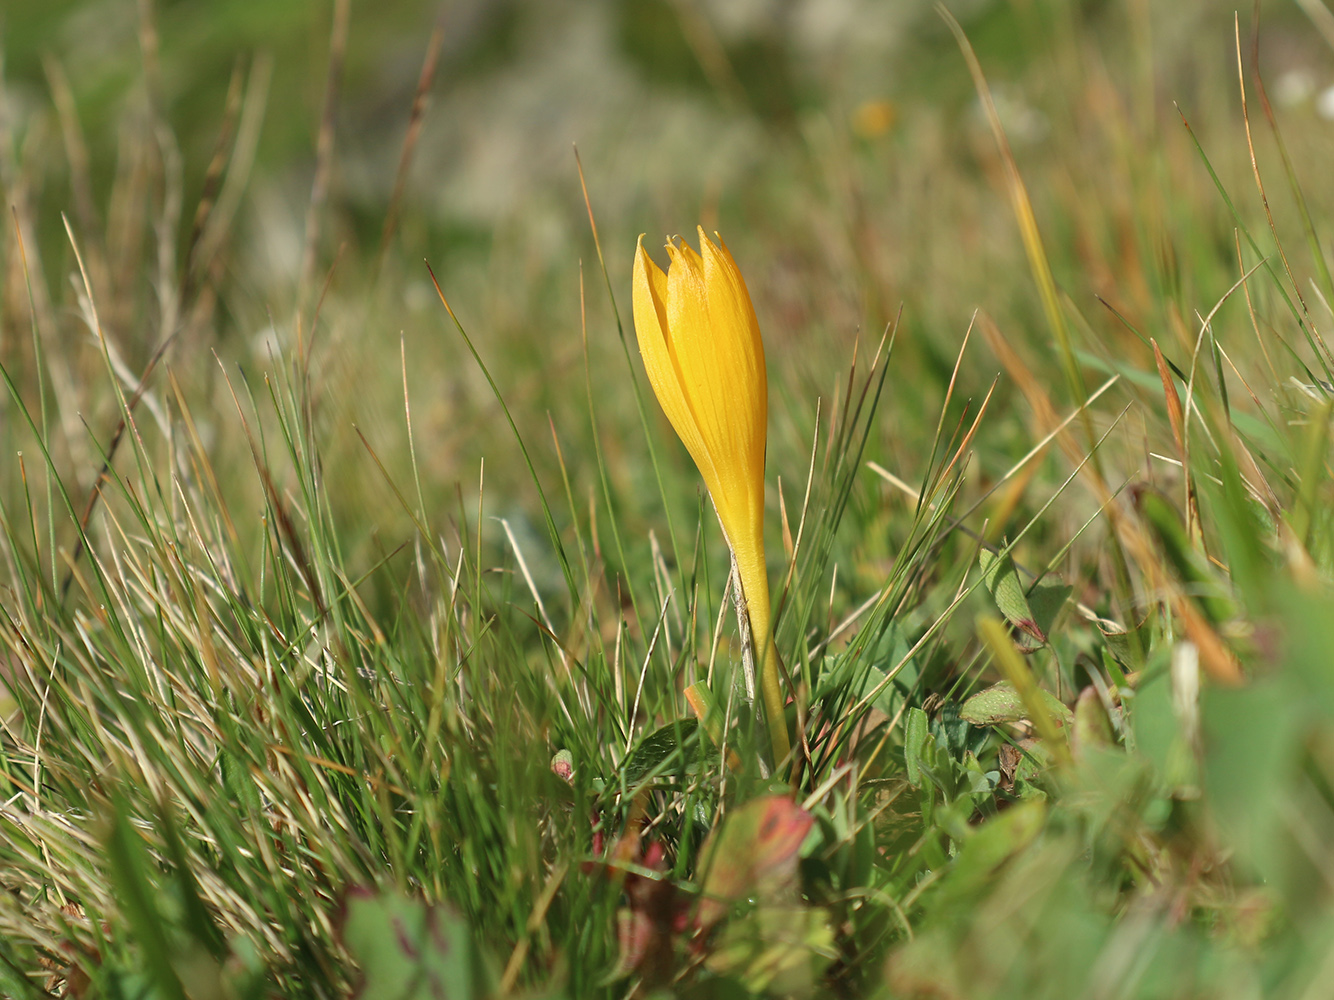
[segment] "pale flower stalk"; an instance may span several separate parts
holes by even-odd
[[[666,243],[670,266],[666,273],[644,252],[641,236],[634,264],[633,307],[636,333],[648,377],[662,408],[693,459],[709,491],[733,556],[760,669],[760,689],[776,764],[788,755],[789,745],[777,655],[772,638],[770,604],[763,535],[764,477],[767,424],[767,378],[761,333],[745,283],[724,243],[710,241],[699,227],[700,253],[676,237]]]

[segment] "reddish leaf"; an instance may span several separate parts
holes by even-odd
[[[661,843],[654,840],[642,845],[638,829],[633,826],[606,852],[605,861],[586,867],[587,872],[600,867],[610,880],[619,881],[627,903],[617,910],[617,935],[620,954],[610,979],[616,980],[636,971],[650,985],[669,981],[674,962],[673,936],[685,928],[688,916],[688,901],[678,894],[676,885],[669,877]],[[632,867],[660,872],[659,878],[628,870]],[[600,830],[595,836],[595,851],[600,853],[604,842]]]
[[[815,821],[813,817],[787,797],[775,795],[760,798],[744,804],[726,817],[720,829],[711,834],[704,847],[702,858],[702,897],[697,920],[701,929],[707,929],[724,916],[731,903],[746,897],[775,895],[794,882],[799,849]]]

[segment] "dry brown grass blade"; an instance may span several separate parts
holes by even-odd
[[[304,245],[297,297],[298,321],[298,353],[302,353],[300,319],[316,273],[320,230],[320,217],[328,196],[333,163],[335,132],[335,119],[350,17],[350,0],[335,0],[330,42],[329,61],[316,149],[316,163],[306,215]]]
[[[782,542],[785,555],[790,565],[794,550],[794,544],[783,487],[782,476],[777,476],[776,483],[779,505],[779,516]]]
[[[216,505],[233,551],[240,551],[240,538],[231,515],[229,506],[219,484],[216,473],[198,431],[191,411],[173,371],[168,367],[167,376],[188,436],[193,460],[200,478],[208,485],[212,501]]]
[[[84,550],[86,534],[91,517],[100,499],[103,485],[108,479],[115,456],[126,431],[132,430],[133,412],[147,392],[149,380],[159,362],[176,338],[176,332],[171,332],[163,338],[149,359],[132,394],[126,398],[116,389],[122,405],[121,415],[106,451],[106,455],[94,480],[91,490],[80,519],[79,536],[71,556],[71,567],[61,585],[60,593],[62,602],[67,594],[72,580],[73,570]],[[102,332],[99,322],[97,332],[101,338]]]
[[[1251,166],[1267,222],[1285,271],[1302,312],[1303,321],[1323,353],[1327,362],[1334,364],[1334,356],[1311,320],[1310,313],[1290,264],[1271,211],[1256,155],[1251,132],[1238,16],[1234,11],[1234,24],[1235,46],[1242,115]]]
[[[625,332],[607,268],[596,221],[587,187],[580,154],[577,145],[572,146],[583,199],[588,217],[600,268],[606,282],[608,297],[616,322],[618,334],[624,344]],[[582,266],[581,267],[581,314],[583,309]],[[585,337],[585,357],[586,355],[586,335]]]
[[[1044,384],[1035,371],[1013,347],[988,314],[978,313],[978,324],[989,346],[995,354],[1009,376],[1019,388],[1033,412],[1036,429],[1045,435],[1053,434],[1071,464],[1082,464],[1093,493],[1116,523],[1118,508],[1113,503],[1110,507],[1111,494],[1105,482],[1082,453],[1078,443],[1069,432],[1069,421],[1060,418]],[[1087,419],[1086,406],[1080,406],[1076,412]]]
[[[1190,449],[1190,412],[1200,413],[1202,403],[1212,422],[1199,422],[1206,434],[1216,436],[1215,447],[1229,449],[1240,465],[1243,483],[1256,500],[1277,515],[1281,505],[1251,453],[1234,429],[1229,408],[1211,394],[1198,398],[1195,393],[1195,377],[1199,356],[1214,317],[1225,302],[1240,288],[1245,288],[1250,277],[1265,264],[1262,260],[1242,274],[1204,317],[1197,315],[1199,332],[1193,339],[1181,315],[1174,307],[1169,314],[1169,321],[1181,342],[1192,354],[1186,401],[1181,410],[1182,419],[1181,432],[1183,468],[1187,468]],[[1199,516],[1194,488],[1189,493],[1190,505],[1189,512],[1194,521],[1193,537],[1202,541],[1202,533],[1198,529]],[[1258,398],[1238,371],[1238,376],[1259,409],[1263,410]],[[1212,345],[1235,371],[1235,367],[1219,343],[1213,339]]]
[[[319,581],[293,523],[279,494],[269,469],[263,458],[231,380],[220,358],[214,356],[223,372],[223,377],[234,404],[250,449],[253,462],[274,515],[281,538],[286,541],[292,560],[306,585],[320,617],[328,611]]]
[[[137,30],[143,64],[145,88],[153,115],[158,117],[163,106],[162,93],[162,80],[159,57],[160,47],[160,39],[154,14],[154,0],[138,0],[137,9]]]
[[[62,350],[54,335],[58,329],[55,311],[43,273],[39,245],[32,239],[33,225],[25,184],[14,185],[8,178],[11,152],[4,133],[0,131],[0,183],[8,184],[7,192],[13,199],[10,206],[16,254],[6,255],[19,271],[5,276],[6,288],[26,287],[28,314],[20,314],[32,327],[34,356],[40,352],[40,363],[48,378],[63,444],[73,469],[85,469],[93,465],[79,414],[81,409],[80,392],[74,372],[74,361],[68,350]],[[54,451],[54,441],[48,439],[47,446]]]
[[[1267,508],[1277,522],[1280,516],[1283,505],[1250,450],[1235,432],[1230,435],[1233,450],[1242,461],[1243,471],[1243,480],[1257,500]],[[1264,406],[1246,378],[1241,373],[1227,351],[1219,345],[1219,352],[1235,376],[1246,390],[1257,410],[1264,412]]]
[[[1201,536],[1200,520],[1185,431],[1185,417],[1180,397],[1156,339],[1150,338],[1157,368],[1162,386],[1170,425],[1178,450],[1186,493],[1187,517],[1187,531],[1191,538],[1198,541]]]
[[[202,189],[192,222],[179,279],[179,298],[182,308],[186,308],[198,274],[198,253],[200,242],[215,204],[234,139],[244,97],[244,77],[239,59],[233,69],[224,106],[223,120],[215,142],[213,152],[206,170]]]
[[[1253,331],[1274,386],[1280,384],[1281,380],[1276,370],[1260,330],[1259,320],[1256,314],[1255,305],[1250,288],[1249,279],[1245,279],[1242,284],[1243,291]],[[1244,270],[1244,260],[1241,247],[1240,233],[1234,230],[1234,245],[1238,266]]]
[[[307,753],[297,751],[288,746],[276,743],[269,743],[266,748],[269,752],[303,760],[310,765],[352,777],[358,777],[365,781],[369,787],[377,791],[384,789],[403,797],[409,797],[409,793],[401,787],[393,783],[378,779],[364,772],[340,763]],[[297,780],[301,780],[299,775],[294,775]]]
[[[973,78],[975,88],[993,134],[1004,169],[1007,190],[1031,270],[1038,289],[1047,321],[1059,349],[1061,362],[1070,388],[1077,402],[1083,402],[1086,397],[1081,374],[1075,361],[1068,325],[1062,311],[1056,286],[1028,191],[1019,170],[981,65],[960,24],[942,3],[936,3],[937,10],[955,37]],[[1085,429],[1090,442],[1095,438],[1091,423]]]
[[[1069,422],[1061,419],[1040,380],[1033,370],[1010,344],[995,322],[983,311],[976,319],[984,338],[1012,381],[1017,385],[1032,410],[1036,430],[1045,435],[1055,433],[1057,441],[1068,459],[1073,462],[1081,461],[1077,444],[1067,430]],[[1021,470],[1024,480],[1030,479],[1041,463],[1034,461],[1026,466],[1027,471]],[[1018,500],[1013,497],[1006,501],[1005,507],[1012,507]]]
[[[88,150],[78,115],[74,96],[62,62],[55,56],[49,53],[43,56],[42,64],[60,124],[66,159],[70,173],[70,186],[74,204],[74,213],[84,234],[85,243],[89,250],[89,264],[96,288],[101,293],[105,291],[108,278],[107,263],[103,252],[94,239],[100,228],[99,217],[93,193]]]
[[[410,111],[408,125],[401,150],[393,187],[385,217],[374,272],[377,276],[382,269],[393,236],[397,228],[399,211],[414,151],[422,130],[444,37],[443,19],[437,19],[427,44],[427,48]]]
[[[982,419],[985,414],[993,394],[999,382],[998,375],[990,385],[974,419],[940,477],[941,481],[946,481],[955,466],[965,454],[978,430]],[[961,421],[966,418],[966,410],[961,416]]]
[[[1313,264],[1327,293],[1334,298],[1334,278],[1330,273],[1306,198],[1298,182],[1296,169],[1290,156],[1265,86],[1260,65],[1259,0],[1255,0],[1251,41],[1251,70],[1252,80],[1264,116],[1283,165],[1307,238]],[[1319,285],[1315,294],[1320,297]]]
[[[254,163],[265,114],[274,61],[268,53],[258,53],[251,64],[229,161],[221,188],[209,213],[193,256],[187,263],[194,267],[197,282],[206,279],[211,282],[222,264],[222,252],[234,235],[233,221],[239,208]],[[200,293],[191,318],[191,325],[198,325],[208,308],[210,296]]]
[[[734,109],[744,109],[747,105],[747,96],[725,47],[706,15],[706,8],[692,0],[670,0],[672,8],[676,12],[682,35],[708,81],[725,103]]]
[[[1185,460],[1184,420],[1181,401],[1156,339],[1150,338],[1156,364],[1164,394],[1170,426],[1183,461]]]
[[[1198,649],[1201,664],[1215,681],[1232,686],[1240,686],[1244,680],[1240,665],[1236,657],[1190,599],[1174,587],[1170,604],[1181,621],[1189,638]]]
[[[981,65],[961,25],[943,3],[937,2],[936,10],[952,32],[969,68],[975,88],[992,131],[1004,168],[1007,191],[1050,331],[1056,343],[1059,359],[1069,391],[1080,408],[1080,416],[1088,459],[1085,476],[1116,530],[1110,539],[1109,552],[1113,574],[1113,591],[1118,602],[1128,609],[1135,600],[1134,587],[1119,527],[1125,517],[1107,485],[1107,477],[1096,443],[1098,438],[1089,409],[1085,405],[1089,397],[1081,369],[1076,357],[1067,322],[1027,188],[1019,170]]]

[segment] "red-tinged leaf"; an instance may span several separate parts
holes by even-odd
[[[1047,644],[1047,635],[1035,616],[1012,559],[1008,556],[998,556],[985,549],[979,552],[979,561],[983,574],[984,582],[1000,610],[1009,623],[1040,645]]]
[[[775,896],[794,882],[799,849],[814,823],[814,818],[789,798],[775,795],[754,800],[741,806],[728,815],[720,828],[711,834],[702,852],[702,896],[698,916],[699,927],[708,928],[724,916],[732,903],[742,898]]]
[[[640,963],[648,953],[657,935],[657,929],[647,913],[626,908],[622,908],[617,911],[617,934],[620,952],[617,967],[608,978],[613,981],[630,974]]]
[[[567,783],[573,783],[574,771],[573,754],[567,749],[562,749],[555,754],[551,760],[550,768],[553,773]]]
[[[1011,623],[1016,627],[1040,643],[1044,643],[1047,638],[1045,634],[1034,619],[1030,618],[1017,618]]]
[[[649,986],[669,981],[675,960],[674,938],[688,924],[688,900],[679,893],[667,870],[662,843],[656,841],[642,842],[638,827],[634,824],[612,845],[604,860],[586,869],[592,870],[599,865],[607,877],[620,883],[626,902],[617,912],[618,963],[605,980],[610,983],[636,972]],[[630,868],[651,870],[660,873],[657,877]]]
[[[607,980],[613,981],[636,971],[647,985],[668,982],[675,964],[674,937],[685,909],[679,900],[675,884],[668,879],[652,880],[630,875],[626,887],[630,905],[617,911],[617,934],[620,954],[616,968]]]
[[[428,903],[390,892],[380,893],[359,886],[347,892],[338,926],[345,946],[361,968],[361,982],[354,996],[368,1000],[465,1000],[490,994],[485,965],[473,942],[470,927],[445,905]]]

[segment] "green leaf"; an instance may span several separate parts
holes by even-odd
[[[1054,580],[1047,582],[1039,582],[1031,588],[1027,595],[1028,602],[1039,629],[1046,635],[1050,635],[1057,617],[1073,592],[1073,586]]]
[[[226,958],[227,949],[220,932],[201,897],[201,891],[183,842],[176,828],[169,803],[162,803],[158,813],[158,827],[162,834],[166,849],[175,871],[182,907],[182,921],[184,928],[199,946],[215,960]]]
[[[110,874],[122,912],[128,920],[134,936],[142,950],[146,970],[159,996],[172,1000],[185,1000],[186,994],[172,962],[176,950],[168,935],[167,926],[154,903],[159,894],[149,878],[153,865],[140,835],[130,824],[123,801],[118,799],[113,805],[104,844],[110,866]]]
[[[979,563],[983,572],[984,583],[999,609],[1009,623],[1040,644],[1045,644],[1048,638],[1036,618],[1012,560],[1009,556],[998,556],[988,550],[984,549],[979,552]]]
[[[891,716],[897,713],[909,691],[916,685],[918,677],[917,664],[912,660],[905,660],[911,648],[908,631],[899,623],[893,622],[875,642],[873,649],[862,653],[843,653],[826,656],[812,702],[825,703],[840,696],[855,701],[874,694],[871,703],[877,710]],[[885,682],[888,671],[901,667],[891,681]]]
[[[1191,541],[1178,510],[1164,497],[1151,489],[1138,494],[1139,511],[1167,561],[1172,567],[1188,595],[1192,597],[1213,624],[1220,624],[1234,617],[1237,610],[1230,596],[1230,590]]]
[[[263,808],[261,798],[254,780],[244,762],[225,749],[220,751],[218,758],[218,765],[224,789],[251,814],[260,814]]]
[[[914,707],[908,711],[905,723],[904,754],[908,780],[915,787],[920,788],[922,784],[922,774],[921,763],[927,740],[930,736],[928,718],[922,709]]]
[[[960,703],[950,701],[942,705],[936,717],[931,721],[930,730],[938,748],[945,752],[949,757],[957,761],[963,761],[970,750],[974,749],[974,737],[978,731],[960,715]]]
[[[1,995],[19,1000],[26,998],[48,998],[51,994],[39,988],[24,972],[23,968],[7,953],[7,949],[0,949],[0,990],[4,991]]]
[[[784,795],[769,795],[750,801],[732,811],[706,841],[701,856],[702,879],[699,918],[701,926],[707,927],[721,919],[732,902],[748,897],[775,898],[794,883],[799,849],[814,824],[813,816]]]
[[[943,892],[943,896],[955,899],[972,898],[990,882],[996,870],[1008,859],[1032,843],[1042,831],[1046,820],[1046,805],[1038,799],[1015,805],[981,826],[964,843],[955,860]]]
[[[828,913],[821,909],[795,906],[777,907],[761,905],[747,920],[733,922],[724,930],[705,965],[716,974],[736,976],[752,994],[780,995],[785,997],[811,995],[824,968],[838,955]]]
[[[673,770],[669,765],[673,757],[680,753],[684,764],[696,763],[701,759],[702,749],[699,741],[694,739],[698,725],[698,720],[686,718],[663,726],[642,738],[622,765],[622,771],[627,783],[634,784],[653,774]]]
[[[354,889],[348,894],[341,930],[344,942],[363,972],[357,996],[366,1000],[469,1000],[486,995],[483,969],[468,926],[442,904],[432,905],[391,893],[377,895],[366,889]]]
[[[1008,681],[1002,681],[968,698],[960,709],[959,717],[976,726],[992,726],[1012,723],[1029,718],[1029,713],[1014,686]],[[1064,726],[1069,727],[1073,721],[1073,714],[1065,705],[1044,689],[1039,689],[1039,694],[1051,715]]]
[[[1090,686],[1083,689],[1076,703],[1073,715],[1072,736],[1072,745],[1081,752],[1088,748],[1111,746],[1114,741],[1111,721],[1096,689]]]
[[[1157,613],[1152,610],[1139,625],[1127,630],[1115,622],[1105,619],[1098,619],[1096,623],[1104,641],[1107,652],[1121,666],[1133,670],[1137,670],[1144,665],[1135,659],[1135,648],[1142,654],[1150,648]]]

